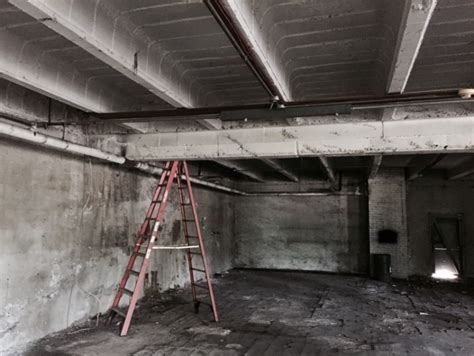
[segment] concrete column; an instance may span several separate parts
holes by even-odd
[[[369,217],[370,253],[385,253],[391,255],[392,267],[392,276],[398,278],[406,278],[408,275],[408,243],[407,230],[406,207],[406,193],[405,174],[404,169],[397,169],[381,169],[377,176],[368,180],[369,188]],[[378,243],[378,232],[385,229],[390,229],[398,232],[398,240],[396,244]]]

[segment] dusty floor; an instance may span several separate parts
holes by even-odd
[[[474,296],[471,290],[460,284],[448,284],[399,282],[389,285],[359,277],[324,274],[235,270],[217,280],[215,284],[221,321],[217,324],[207,321],[211,315],[204,308],[199,315],[194,314],[192,305],[188,302],[189,290],[178,291],[169,295],[151,298],[140,306],[128,337],[117,337],[117,326],[101,326],[92,329],[82,326],[42,340],[31,348],[27,355],[273,355],[309,355],[343,353],[441,355],[445,354],[474,355]]]

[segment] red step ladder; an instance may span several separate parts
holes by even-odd
[[[191,282],[192,296],[196,313],[198,312],[200,304],[206,304],[211,308],[214,321],[218,321],[216,305],[206,256],[203,243],[199,221],[196,209],[194,196],[191,185],[187,163],[178,161],[168,161],[166,164],[139,232],[139,234],[126,269],[121,281],[109,314],[110,322],[117,315],[124,318],[120,335],[126,336],[130,326],[135,307],[143,285],[151,252],[155,249],[186,249],[187,257]],[[178,190],[180,207],[185,244],[178,246],[155,246],[159,231],[160,224],[163,218],[169,195],[176,179]],[[130,302],[125,313],[119,307],[121,299],[124,294],[129,296]],[[197,288],[207,290],[209,303],[198,299]],[[195,268],[196,263],[201,268]],[[203,283],[196,283],[203,279]],[[128,289],[127,285],[134,285]],[[130,277],[136,278],[134,282]],[[196,257],[201,261],[195,261]]]

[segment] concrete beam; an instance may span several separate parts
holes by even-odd
[[[46,0],[9,0],[13,5],[32,16],[56,32],[90,53],[122,74],[145,88],[173,106],[190,108],[198,105],[199,101],[197,97],[199,90],[193,92],[191,80],[184,78],[179,70],[174,69],[174,63],[166,58],[167,53],[159,49],[159,46],[133,23],[126,21],[110,3],[78,0],[53,2]],[[204,127],[214,129],[223,127],[220,120],[212,119],[199,121]],[[139,125],[126,125],[138,131],[143,131]],[[91,110],[96,112],[113,111],[119,110]]]
[[[264,177],[260,173],[249,170],[248,167],[237,161],[221,160],[215,160],[215,162],[221,165],[239,173],[248,177],[258,182],[264,182]]]
[[[392,121],[371,121],[301,126],[267,127],[188,132],[137,134],[127,136],[127,155],[128,159],[144,160],[193,159],[282,158],[286,157],[351,156],[371,155],[464,152],[474,152],[474,116],[453,118],[438,118]]]
[[[12,4],[36,19],[101,60],[132,80],[146,88],[167,102],[175,106],[193,107],[196,102],[195,96],[191,93],[189,84],[180,79],[180,74],[172,70],[173,62],[165,59],[165,54],[144,32],[139,30],[135,24],[129,22],[120,16],[120,12],[109,3],[92,1],[73,0],[69,1],[27,0],[9,0]]]
[[[3,28],[0,32],[0,47],[2,51],[0,58],[0,76],[12,82],[72,106],[85,111],[102,112],[129,110],[134,105],[122,97],[121,93],[111,88],[106,88],[98,78],[87,78],[76,70],[68,63],[59,60],[37,46],[34,42],[15,35]]]
[[[334,187],[337,183],[336,176],[332,167],[327,157],[319,156],[318,157],[321,163],[327,177],[327,178],[331,183]]]
[[[399,30],[394,60],[393,60],[388,80],[387,91],[390,93],[402,93],[407,83],[426,31],[432,15],[438,0],[405,0],[405,4],[404,13],[401,26]]]
[[[262,162],[266,164],[277,171],[284,176],[290,180],[290,181],[297,182],[299,181],[298,177],[287,169],[282,166],[279,162],[273,159],[262,159]]]
[[[466,177],[472,174],[474,174],[474,157],[469,159],[463,163],[457,166],[448,172],[448,179],[452,180],[459,179]]]
[[[446,156],[443,154],[438,154],[436,155],[425,155],[414,158],[415,162],[414,166],[408,168],[407,173],[407,181],[413,180],[422,176],[423,172],[431,168],[435,165],[442,159]]]
[[[376,177],[381,165],[383,157],[383,155],[377,155],[373,157],[372,162],[372,163],[369,174],[369,179],[372,179]]]
[[[256,22],[257,20],[254,15],[252,7],[254,3],[253,1],[231,0],[222,0],[222,2],[228,10],[232,17],[233,22],[236,23],[240,33],[248,46],[253,52],[260,63],[260,66],[265,69],[266,73],[280,93],[284,101],[289,101],[293,100],[287,75],[281,63],[278,59],[272,52],[274,42],[268,40],[262,31],[262,27]]]

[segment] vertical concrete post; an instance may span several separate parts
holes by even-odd
[[[383,253],[391,255],[392,267],[392,276],[398,278],[408,278],[408,241],[406,211],[406,191],[405,174],[404,169],[400,168],[394,169],[381,169],[377,176],[368,180],[369,194],[369,228],[370,254]],[[390,229],[398,232],[398,240],[396,244],[384,243],[379,243],[378,238],[378,232],[385,229]]]

